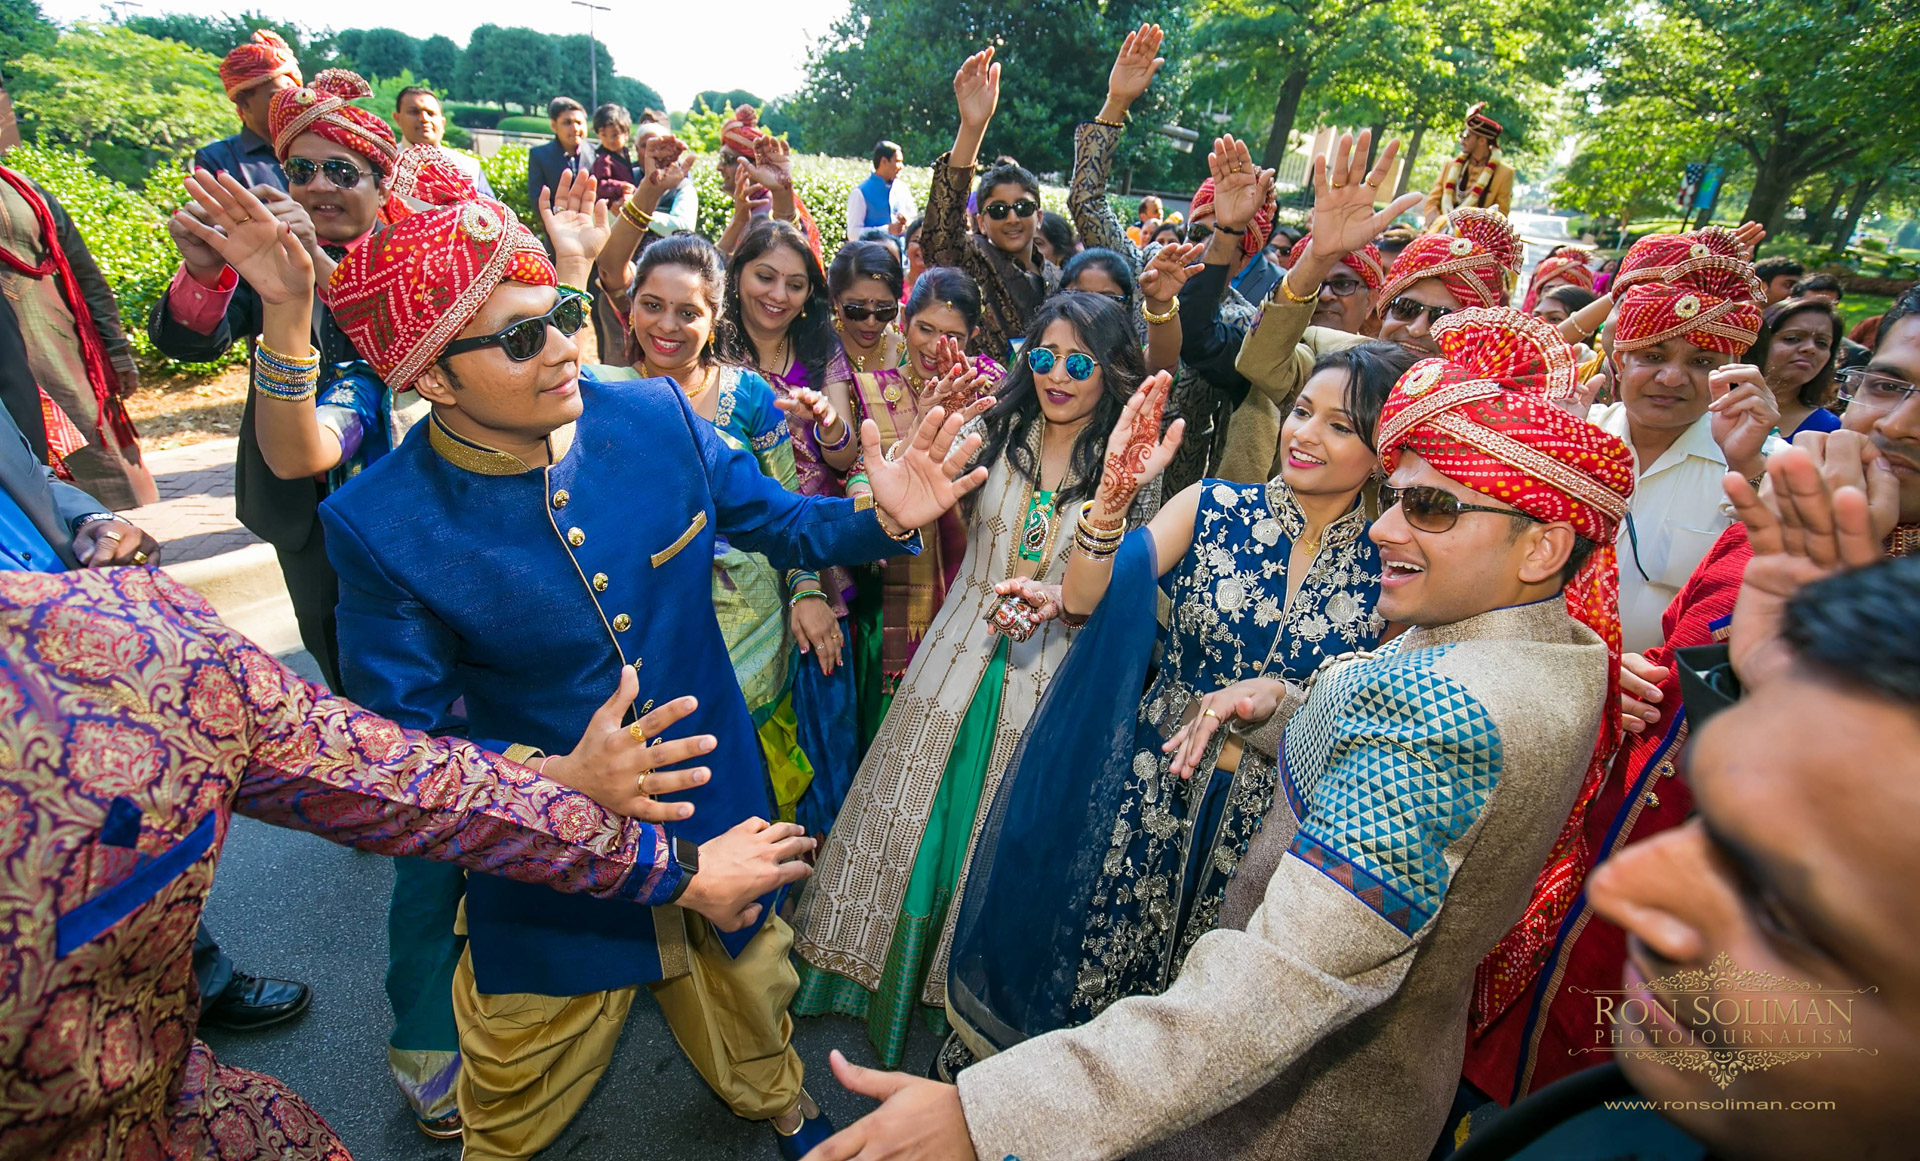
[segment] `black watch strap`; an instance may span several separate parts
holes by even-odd
[[[697,844],[684,838],[674,837],[671,841],[671,857],[674,864],[681,872],[681,878],[667,902],[671,904],[676,903],[685,893],[699,869],[699,848]]]

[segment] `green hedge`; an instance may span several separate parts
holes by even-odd
[[[551,134],[551,123],[544,117],[515,115],[503,117],[496,123],[495,128],[503,132]]]
[[[90,168],[86,154],[64,148],[25,144],[8,151],[6,164],[36,181],[63,205],[115,291],[125,327],[137,355],[148,365],[166,364],[168,369],[202,374],[242,360],[245,351],[239,345],[223,359],[209,364],[168,364],[148,341],[146,323],[152,308],[165,292],[179,264],[179,255],[166,231],[166,218],[186,199],[177,171],[158,169],[148,179],[145,193],[128,188]]]

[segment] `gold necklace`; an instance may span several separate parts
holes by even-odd
[[[911,359],[898,368],[900,375],[908,384],[917,402],[926,385],[926,380],[918,374]],[[888,403],[897,403],[903,397],[898,382],[888,384],[883,393]]]
[[[705,394],[717,380],[721,368],[717,362],[709,367],[701,377],[697,386],[690,388],[680,383],[677,377],[667,372],[657,370],[643,357],[642,372],[647,377],[666,377],[674,380],[690,403]]]

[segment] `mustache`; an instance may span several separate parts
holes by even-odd
[[[1908,441],[1895,441],[1877,434],[1871,437],[1874,444],[1884,456],[1904,462],[1909,467],[1920,468],[1920,442]]]

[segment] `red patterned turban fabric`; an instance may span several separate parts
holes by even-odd
[[[1265,246],[1272,229],[1276,205],[1275,198],[1271,198],[1256,212],[1246,231],[1239,239],[1240,248],[1245,255],[1258,255]],[[1212,217],[1215,198],[1215,182],[1210,176],[1200,186],[1192,196],[1189,213],[1189,223],[1197,222],[1203,213]]]
[[[1539,262],[1534,271],[1521,307],[1523,312],[1531,314],[1542,296],[1543,288],[1554,282],[1573,285],[1590,292],[1594,289],[1595,274],[1588,264],[1586,252],[1576,247],[1565,246],[1557,248]]]
[[[732,115],[722,125],[722,143],[745,157],[752,157],[759,138],[768,133],[757,124],[757,112],[752,105],[742,104],[735,109]]]
[[[1587,865],[1585,820],[1619,740],[1618,665],[1621,649],[1615,536],[1637,479],[1632,452],[1623,441],[1576,416],[1556,402],[1575,398],[1575,355],[1552,325],[1507,307],[1458,310],[1434,324],[1432,334],[1444,356],[1419,362],[1398,381],[1380,414],[1380,446],[1386,470],[1393,471],[1404,453],[1412,450],[1444,475],[1545,522],[1565,521],[1595,546],[1564,592],[1568,613],[1599,635],[1608,649],[1608,693],[1600,711],[1600,733],[1573,807],[1539,875],[1523,916],[1482,963],[1475,982],[1472,1012],[1476,1029],[1492,1021],[1524,992],[1553,946],[1554,933],[1579,894]]]
[[[219,68],[219,75],[227,96],[233,100],[243,93],[278,76],[290,76],[298,83],[301,79],[299,65],[289,45],[275,32],[268,30],[256,30],[249,41],[234,48],[224,58]]]
[[[1349,252],[1341,258],[1341,262],[1359,276],[1371,292],[1378,292],[1384,284],[1386,275],[1384,260],[1376,245],[1369,243],[1361,249]],[[1291,269],[1303,259],[1311,234],[1307,234],[1295,243],[1286,257],[1285,266]]]
[[[1716,226],[1688,233],[1651,235],[1635,243],[1624,259],[1611,291],[1617,304],[1612,342],[1615,351],[1633,351],[1679,337],[1695,346],[1739,358],[1754,344],[1760,326],[1764,289],[1731,233]]]
[[[1418,237],[1401,251],[1375,301],[1383,306],[1418,281],[1437,277],[1464,307],[1506,306],[1522,262],[1523,244],[1507,218],[1497,211],[1468,207],[1450,212],[1441,230]]]
[[[435,206],[449,206],[479,198],[476,185],[437,146],[420,144],[406,146],[400,153],[389,178],[389,198],[380,211],[381,222],[392,224],[418,211]]]
[[[511,281],[540,286],[557,286],[557,273],[540,242],[499,202],[481,198],[454,205],[420,210],[369,236],[335,268],[325,296],[338,324],[394,392],[410,387],[471,321],[500,282]]]
[[[362,77],[345,69],[329,69],[319,73],[309,85],[276,92],[269,110],[270,133],[276,156],[284,163],[289,157],[292,144],[300,135],[311,132],[368,157],[382,175],[391,174],[400,152],[393,130],[375,113],[349,103],[353,100],[372,96],[371,89]]]

